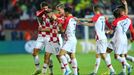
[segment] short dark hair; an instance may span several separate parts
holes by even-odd
[[[117,18],[121,16],[119,8],[116,8],[113,10],[113,14],[115,18]]]
[[[100,11],[101,7],[97,5],[95,6],[93,6],[94,11]]]
[[[42,3],[41,1],[40,7],[43,8],[45,6],[49,6],[48,3],[47,4],[44,0]]]
[[[72,8],[70,7],[65,7],[64,10],[65,12],[72,13]]]

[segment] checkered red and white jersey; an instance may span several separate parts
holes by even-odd
[[[57,21],[53,21],[51,24],[50,37],[50,42],[59,43],[58,30],[58,22]]]
[[[50,20],[47,15],[42,15],[43,23],[41,26],[43,28],[49,28],[50,26]],[[46,32],[38,31],[38,36],[47,37],[45,36],[50,35],[50,32]]]

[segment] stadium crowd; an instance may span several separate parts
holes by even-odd
[[[16,30],[18,26],[20,21],[23,20],[34,20],[36,19],[35,14],[35,13],[39,8],[40,7],[39,4],[43,1],[45,1],[51,5],[51,8],[53,5],[53,7],[58,3],[60,2],[65,4],[65,6],[70,6],[74,9],[72,13],[73,13],[73,15],[79,18],[84,18],[86,14],[87,15],[93,15],[93,13],[92,6],[97,4],[98,5],[103,8],[102,9],[103,14],[112,15],[112,10],[121,3],[120,2],[119,0],[0,0],[0,40],[5,40],[5,35],[4,30],[13,30],[10,32],[12,32],[11,34],[12,40],[23,40],[24,33],[22,32],[24,31],[18,31],[20,32],[16,31]],[[129,10],[129,14],[134,14],[134,10],[131,9],[134,8],[134,1],[130,0],[127,0],[129,7],[128,5]],[[77,32],[82,33],[76,36],[79,38],[84,38],[83,29],[84,29],[83,26],[78,26],[78,30]],[[93,38],[94,36],[92,35],[95,35],[91,33],[89,36],[91,37],[89,38]],[[92,30],[94,28],[90,27],[88,27]],[[17,35],[17,36],[14,35],[18,34]],[[18,38],[17,38],[18,36],[20,37]],[[15,37],[16,37],[16,39],[14,39]],[[81,30],[83,31],[78,31]]]

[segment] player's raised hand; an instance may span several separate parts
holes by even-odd
[[[121,2],[125,5],[127,5],[127,1],[125,0],[121,0]]]

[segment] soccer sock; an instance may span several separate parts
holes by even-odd
[[[126,71],[125,61],[123,60],[124,59],[119,56],[117,56],[117,61],[118,59],[120,63],[121,61],[123,69],[122,70],[123,72],[127,72]]]
[[[134,62],[134,57],[127,55],[126,58],[126,60],[128,60],[132,62]]]
[[[71,60],[69,55],[67,54],[65,54],[65,58],[66,57],[68,62],[71,63]]]
[[[72,58],[72,64],[71,62],[73,70],[74,71],[74,75],[78,75],[77,68],[77,61],[75,57],[73,60]]]
[[[109,56],[105,58],[105,63],[106,61],[107,66],[110,70],[110,72],[115,72],[113,67],[111,63],[111,58],[109,57],[110,55]]]
[[[50,57],[49,64],[50,73],[53,73],[53,62],[51,58]]]
[[[61,61],[63,64],[66,70],[70,70],[69,66],[68,65],[67,58],[63,55],[61,56],[60,57]]]
[[[47,70],[47,66],[49,66],[45,63],[44,63],[42,71],[43,74],[46,74]]]
[[[130,67],[130,64],[127,63],[129,62],[127,62],[125,57],[122,57],[124,61],[126,66],[129,67]]]
[[[41,69],[40,68],[39,57],[37,54],[35,57],[34,55],[34,61],[36,69],[37,70]]]
[[[65,72],[65,69],[63,63],[59,63],[61,64],[61,69],[64,75]]]
[[[96,62],[94,70],[94,73],[97,73],[98,69],[100,64],[101,58],[96,58]]]
[[[107,53],[106,56],[108,60],[109,58],[109,63],[111,63],[111,58],[110,53]]]

